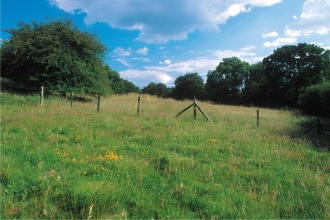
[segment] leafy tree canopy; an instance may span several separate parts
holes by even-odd
[[[245,80],[249,75],[249,70],[250,66],[248,62],[242,61],[236,57],[229,58],[225,58],[219,64],[214,71],[210,71],[207,75],[206,90],[207,94],[211,97],[213,101],[228,103],[234,103],[239,101],[239,95],[243,89]]]
[[[181,100],[186,99],[193,99],[194,97],[199,98],[203,97],[204,89],[204,81],[201,76],[196,73],[188,73],[183,76],[179,76],[175,81],[175,86],[172,94],[173,98]]]
[[[141,89],[133,84],[133,83],[125,79],[121,79],[123,80],[123,82],[125,89],[124,93],[126,94],[129,93],[140,93],[141,91]]]
[[[265,76],[267,80],[263,89],[268,99],[272,105],[286,105],[291,106],[296,104],[299,96],[308,86],[317,84],[325,80],[330,78],[330,70],[329,66],[330,62],[329,56],[330,52],[326,51],[322,48],[313,44],[302,43],[297,45],[287,45],[277,49],[268,57],[264,58],[263,63],[265,66]]]
[[[100,41],[97,36],[87,32],[83,32],[74,27],[72,21],[68,19],[61,19],[56,21],[50,21],[38,23],[34,21],[29,24],[22,22],[17,23],[18,28],[12,28],[4,31],[11,35],[10,39],[1,45],[1,54],[2,76],[15,82],[31,86],[45,86],[54,91],[66,92],[89,93],[109,93],[111,89],[108,78],[108,72],[104,67],[103,58],[107,49]]]
[[[258,62],[256,63],[251,65],[249,69],[249,75],[245,78],[242,101],[246,104],[254,104],[261,105],[266,101],[264,100],[263,99],[263,92],[259,89],[265,84],[266,84],[267,80],[264,75],[265,67],[262,62]]]
[[[166,86],[165,84],[161,83],[156,84],[155,82],[150,82],[147,86],[142,89],[142,92],[148,94],[152,95],[156,95],[160,97],[166,98],[170,96],[171,94],[171,89]]]
[[[108,79],[104,82],[111,86],[111,91],[116,94],[138,93],[142,92],[141,91],[140,88],[136,86],[131,82],[127,80],[121,78],[119,73],[116,71],[112,70],[109,66],[105,65],[103,66],[104,70]]]

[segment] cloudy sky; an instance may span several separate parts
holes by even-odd
[[[101,40],[108,48],[106,63],[113,69],[119,72],[122,78],[127,79],[142,88],[151,82],[164,83],[168,86],[172,86],[177,77],[186,73],[198,72],[205,80],[208,71],[216,68],[223,58],[235,56],[252,64],[261,60],[272,53],[278,47],[306,42],[315,44],[330,50],[330,0],[1,0],[1,29],[16,27],[16,21],[29,22],[33,20],[38,21],[43,21],[47,19],[70,18],[80,30],[97,34]],[[8,34],[1,32],[1,40],[10,38]]]

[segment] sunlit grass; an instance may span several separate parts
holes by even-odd
[[[301,125],[310,119],[290,111],[260,109],[260,127],[256,123],[256,108],[226,106],[197,101],[200,106],[214,123],[210,123],[199,113],[194,121],[192,108],[175,119],[176,114],[191,104],[192,100],[176,101],[169,99],[161,99],[154,96],[133,94],[101,98],[100,110],[98,113],[96,99],[86,103],[74,102],[72,109],[67,99],[45,99],[45,106],[39,106],[38,97],[13,96],[3,92],[1,109],[1,218],[8,218],[141,218],[187,218],[330,218],[330,161],[329,152],[318,148],[329,144],[329,138],[323,137],[311,140],[302,135]],[[140,113],[137,116],[138,96],[141,96]]]

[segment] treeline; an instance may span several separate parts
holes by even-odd
[[[202,78],[198,73],[188,73],[183,76],[179,76],[175,81],[173,88],[168,88],[162,83],[157,84],[153,82],[142,89],[142,92],[163,97],[170,97],[179,100],[197,98],[203,100],[208,100],[218,103],[236,105],[251,105],[276,108],[285,107],[298,108],[308,114],[319,115],[325,117],[330,117],[330,51],[313,44],[302,43],[297,45],[287,45],[274,50],[273,54],[263,59],[263,61],[252,65],[236,57],[224,58],[215,69],[208,72],[206,82]]]
[[[110,91],[109,89],[108,94],[118,94],[137,93],[141,93],[141,89],[138,87],[133,83],[125,79],[121,78],[119,73],[116,71],[112,70],[109,66],[105,65],[104,66],[106,74],[107,77],[105,82],[103,83],[108,84],[109,82],[110,87]]]
[[[252,65],[236,57],[226,58],[213,70],[208,71],[206,83],[198,73],[188,73],[176,79],[172,89],[163,84],[153,82],[143,88],[142,92],[163,97],[171,97],[179,100],[196,98],[226,104],[252,105],[270,107],[290,107],[299,108],[308,114],[317,114],[329,118],[330,100],[329,96],[330,66],[330,51],[313,44],[301,44],[284,46],[275,50],[271,55],[263,59],[263,61]],[[56,21],[50,20],[39,23],[33,21],[29,24],[22,22],[17,23],[18,28],[14,28],[3,30],[10,35],[10,39],[2,41],[0,45],[1,77],[23,87],[36,88],[43,86],[49,91],[56,93],[70,92],[82,94],[99,94],[103,95],[122,94],[133,92],[141,92],[139,88],[127,80],[121,78],[119,74],[104,63],[108,48],[102,44],[97,35],[78,30],[70,19],[60,19]]]

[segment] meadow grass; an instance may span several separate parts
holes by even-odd
[[[1,218],[76,218],[87,219],[91,218],[140,219],[163,218],[177,219],[210,218],[216,219],[221,218],[330,218],[330,157],[327,148],[330,144],[329,137],[318,137],[311,132],[307,137],[301,133],[310,123],[311,118],[289,111],[265,109],[260,109],[260,127],[256,126],[256,108],[217,105],[198,101],[199,105],[214,123],[210,123],[199,113],[194,121],[192,108],[175,119],[176,114],[193,102],[191,101],[177,101],[170,99],[161,99],[154,96],[133,94],[101,98],[100,112],[97,112],[96,100],[86,103],[74,102],[72,109],[68,100],[56,98],[47,98],[44,105],[40,107],[38,96],[24,96],[1,93]],[[137,97],[141,95],[140,115],[137,115]]]

